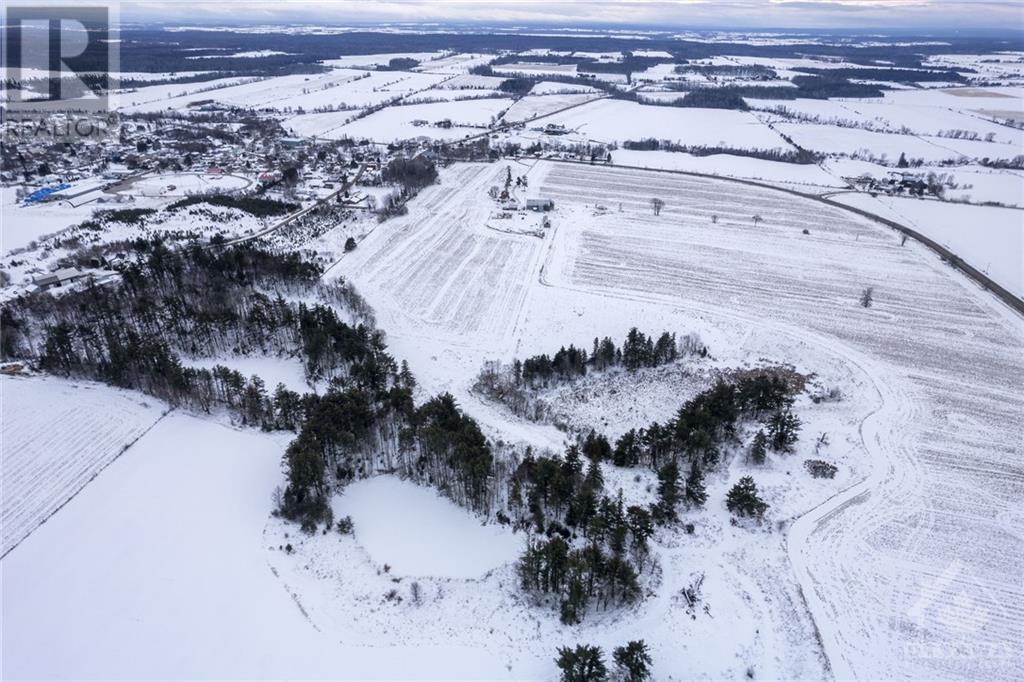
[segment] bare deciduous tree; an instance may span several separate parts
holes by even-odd
[[[662,199],[654,197],[650,201],[655,217],[659,215],[665,203]]]

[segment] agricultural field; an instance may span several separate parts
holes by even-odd
[[[729,205],[714,205],[724,189],[720,182],[561,166],[548,174],[543,190],[563,204],[604,200],[640,212],[645,202],[634,189],[639,183],[650,195],[685,196],[689,201],[631,225],[617,218],[605,224],[567,221],[554,245],[567,255],[553,258],[547,275],[552,284],[642,300],[686,301],[689,307],[750,318],[747,311],[758,310],[758,324],[818,338],[868,374],[883,402],[865,423],[866,447],[875,467],[867,480],[797,525],[789,547],[837,675],[884,676],[902,668],[906,674],[998,676],[1021,633],[1021,614],[1004,606],[1020,601],[1019,587],[1008,581],[1007,567],[1020,560],[1024,547],[1011,528],[1013,480],[1021,475],[1012,458],[1014,438],[1007,415],[1024,407],[1013,387],[1022,381],[1020,323],[916,246],[902,247],[893,233],[836,210],[756,189],[729,187]],[[1004,659],[958,659],[942,655],[943,642],[1001,652]],[[877,285],[878,302],[868,310],[856,307],[858,289]],[[931,608],[943,614],[938,625],[914,615]],[[931,592],[952,589],[965,596],[956,604]],[[975,546],[970,554],[952,552],[968,536]],[[951,344],[945,330],[954,324],[964,339]],[[958,438],[939,437],[953,422],[958,424]],[[991,533],[989,519],[1002,519],[1002,533]],[[741,210],[764,217],[756,228]],[[717,226],[711,227],[709,213],[720,211]]]
[[[601,94],[581,93],[535,94],[531,90],[531,94],[518,100],[507,109],[503,121],[512,123],[521,122],[528,122],[538,117],[551,115],[566,109],[584,104],[598,98]],[[547,120],[553,123],[560,123],[553,117]]]
[[[267,564],[268,551],[261,536],[267,523],[267,502],[280,479],[280,452],[288,440],[225,426],[177,413],[163,421],[2,562],[5,623],[20,622],[19,628],[5,628],[2,648],[4,677],[144,677],[158,659],[163,673],[178,678],[198,678],[207,674],[284,677],[300,671],[303,677],[329,677],[344,669],[355,676],[506,677],[501,664],[459,643],[427,649],[402,646],[379,649],[340,644],[312,628],[286,587]],[[168,643],[189,654],[165,656]]]
[[[0,556],[6,555],[70,500],[159,420],[167,408],[151,398],[89,382],[74,382],[48,377],[2,377],[0,381],[3,403],[2,438],[4,445],[2,464],[2,540]]]
[[[500,183],[500,169],[492,165],[463,165],[446,174],[440,185],[426,189],[418,200],[419,210],[381,225],[356,250],[342,261],[340,267],[366,295],[371,292],[388,297],[389,305],[380,307],[382,327],[391,330],[404,327],[406,321],[428,336],[443,339],[444,345],[461,345],[471,340],[496,348],[508,344],[523,308],[531,273],[536,267],[541,251],[541,240],[526,236],[508,234],[488,227],[489,207],[478,200],[493,186]],[[494,282],[506,284],[496,290]]]
[[[386,142],[423,136],[438,140],[458,140],[470,135],[483,134],[498,114],[506,110],[511,105],[511,99],[489,98],[396,106],[386,108],[364,117],[353,120],[352,112],[339,112],[301,115],[284,120],[284,125],[302,135],[336,139],[343,137],[365,138],[381,142]],[[450,126],[440,127],[436,123],[450,120]],[[423,121],[425,125],[416,125],[416,121]]]
[[[607,143],[651,137],[665,139],[687,145],[724,145],[741,148],[786,149],[791,146],[775,132],[762,123],[752,113],[737,111],[648,106],[620,100],[601,100],[549,117],[546,122],[562,125],[596,141]]]
[[[1024,51],[1016,34],[960,32],[911,39],[886,33],[533,26],[521,8],[500,29],[407,20],[423,8],[392,3],[393,23],[125,26],[128,79],[94,139],[41,138],[13,115],[4,118],[0,246],[1,678],[592,679],[564,668],[587,644],[601,649],[612,680],[849,679],[1024,679],[1024,512],[1024,319]],[[642,638],[651,674],[623,674],[617,648]],[[0,92],[6,114],[15,92],[38,93],[51,73],[37,69]],[[769,3],[783,16],[800,3]],[[68,124],[78,111],[45,118]]]
[[[436,278],[431,269],[396,270],[379,260],[377,240],[389,239],[388,253],[400,248],[397,232],[377,231],[365,242],[372,256],[342,261],[341,270],[352,275],[390,328],[392,345],[431,390],[452,390],[488,429],[544,447],[556,447],[560,437],[543,425],[529,424],[480,402],[467,389],[473,367],[486,358],[507,358],[487,333],[498,317],[514,332],[516,354],[550,350],[550,337],[586,344],[588,336],[619,333],[637,319],[683,332],[696,329],[725,361],[733,363],[768,357],[819,372],[846,392],[842,415],[807,417],[849,450],[834,453],[850,469],[831,492],[778,488],[777,518],[794,519],[787,543],[758,549],[771,562],[795,562],[797,580],[784,589],[804,592],[810,616],[796,602],[770,612],[778,630],[799,633],[813,617],[832,667],[862,678],[927,669],[933,676],[983,674],[998,678],[1010,669],[1005,658],[1021,628],[1020,617],[1002,607],[1021,598],[1005,569],[1020,559],[1024,547],[1014,535],[988,532],[988,518],[1000,519],[1006,534],[1012,517],[1013,427],[1006,416],[1023,406],[1011,387],[1022,381],[1020,324],[1010,314],[920,246],[900,243],[897,233],[842,210],[768,189],[716,180],[650,172],[540,162],[526,172],[534,187],[557,202],[541,268],[491,274],[492,291],[527,286],[526,310],[493,307],[465,318],[415,319],[404,312],[418,307],[394,298],[394,291],[419,291]],[[651,407],[627,417],[613,402],[588,402],[576,418],[613,432],[622,426],[664,416],[656,392],[634,404]],[[1005,657],[983,660],[937,656],[934,641],[989,648]],[[782,676],[808,670],[814,652],[793,648],[775,671]],[[446,231],[432,254],[446,256],[445,272],[458,269],[448,254],[461,252]],[[985,626],[967,632],[945,625],[963,617],[966,602]],[[966,597],[955,603],[928,595],[947,589],[949,573]],[[971,536],[974,550],[958,559],[941,548],[954,546]],[[865,286],[875,287],[875,304],[866,310],[856,302]],[[952,440],[936,437],[954,423],[969,433]],[[650,214],[651,196],[667,198],[660,216]],[[438,205],[425,192],[422,216],[435,215]],[[430,249],[417,234],[417,256],[430,261]],[[696,570],[706,560],[688,556],[678,560]],[[471,235],[478,227],[469,218],[457,230]],[[440,354],[428,348],[445,337],[451,339]],[[453,185],[473,185],[456,168]],[[712,588],[708,598],[714,604],[724,593]],[[472,217],[471,207],[445,209]],[[946,330],[953,326],[958,342],[950,343]],[[758,573],[742,579],[764,582]]]
[[[879,214],[911,228],[948,247],[955,253],[980,269],[1002,286],[1024,298],[1024,224],[1019,209],[988,206],[976,206],[884,196],[874,197],[859,193],[837,195],[836,199],[840,202]]]

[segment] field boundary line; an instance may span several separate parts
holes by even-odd
[[[120,458],[133,446],[174,410],[174,407],[169,407],[151,424],[137,436],[123,446],[119,452],[98,470],[65,500],[58,505],[55,509],[48,514],[34,527],[0,556],[0,560],[6,557],[18,546],[35,532],[76,497],[107,468]]]

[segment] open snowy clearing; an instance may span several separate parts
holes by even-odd
[[[264,356],[233,356],[225,357],[184,359],[183,363],[193,367],[211,369],[217,365],[221,365],[241,373],[244,377],[259,376],[263,381],[269,393],[273,394],[278,384],[284,384],[286,388],[301,394],[310,392],[311,388],[305,377],[305,373],[301,359],[295,358]]]
[[[336,517],[350,516],[354,524],[356,539],[377,565],[391,565],[391,573],[402,576],[425,577],[478,578],[491,569],[516,560],[522,548],[522,538],[501,526],[483,525],[470,513],[428,488],[390,476],[379,476],[350,484],[333,505]]]
[[[239,176],[216,173],[168,173],[145,176],[120,189],[122,193],[140,194],[147,197],[181,197],[196,193],[230,192],[246,188],[252,184],[252,180]]]
[[[90,382],[72,382],[50,377],[1,377],[3,454],[0,475],[2,479],[2,537],[0,556],[5,555],[76,494],[157,421],[167,409],[159,401],[137,394]]]

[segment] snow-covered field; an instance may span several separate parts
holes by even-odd
[[[1024,559],[1024,542],[1012,532],[1015,488],[1022,454],[1012,415],[1024,407],[1016,389],[1024,378],[1021,322],[918,244],[900,245],[898,235],[865,219],[792,195],[715,180],[600,167],[540,163],[528,172],[533,189],[557,202],[541,268],[495,270],[488,278],[492,292],[527,284],[524,308],[460,305],[458,317],[406,314],[422,308],[394,299],[394,291],[435,291],[429,270],[399,269],[379,257],[344,260],[341,265],[377,309],[397,356],[408,358],[427,390],[452,390],[489,431],[555,448],[562,437],[549,427],[521,422],[473,397],[466,389],[482,358],[511,356],[486,333],[504,319],[520,356],[607,333],[619,335],[632,324],[683,331],[698,329],[715,352],[734,354],[746,347],[750,360],[766,357],[818,371],[833,364],[851,398],[843,413],[859,422],[833,425],[833,438],[851,436],[846,493],[830,499],[839,487],[782,498],[774,506],[773,519],[793,519],[815,508],[774,550],[743,548],[778,568],[773,577],[786,595],[760,616],[763,630],[794,634],[812,626],[795,591],[802,588],[835,672],[863,677],[984,675],[992,679],[1013,679],[1012,643],[1021,636],[1021,613],[1004,605],[1021,601],[1012,568]],[[462,272],[476,251],[450,245],[480,238],[474,195],[489,184],[494,168],[457,167],[441,177],[464,190],[441,201],[426,191],[403,221],[439,216],[447,228],[436,241],[435,257],[445,254],[443,273]],[[782,676],[822,676],[810,671],[814,648],[761,642],[749,656],[763,670],[762,647],[774,646],[774,672]],[[379,227],[360,247],[366,253],[395,253],[410,228],[394,221]],[[668,596],[707,563],[679,561],[684,573],[666,572],[656,594]],[[662,652],[666,627],[630,625]],[[722,676],[692,658],[667,670]],[[944,656],[959,645],[984,647],[1000,656]],[[857,300],[864,286],[875,286],[875,306],[862,309]],[[736,610],[729,626],[740,629],[753,616],[750,607]],[[413,231],[416,257],[430,260],[430,246]],[[650,214],[649,197],[664,196],[667,204],[659,218]],[[721,585],[707,596],[713,604],[727,600],[730,590]],[[764,575],[756,570],[736,579],[761,586]],[[594,215],[597,202],[613,208],[606,216]]]
[[[137,193],[147,197],[182,197],[194,193],[229,192],[246,188],[252,184],[252,180],[238,176],[215,173],[210,174],[200,173],[165,173],[145,176],[131,183],[130,190],[132,194]]]
[[[821,187],[844,187],[845,183],[840,178],[825,171],[816,164],[797,164],[719,154],[700,157],[681,152],[653,151],[642,151],[619,149],[612,153],[614,165],[635,166],[645,168],[682,171],[786,183],[811,185]]]
[[[660,220],[651,218],[643,229],[619,219],[601,223],[569,223],[558,231],[567,257],[555,257],[547,274],[553,284],[642,299],[684,300],[689,308],[739,315],[829,346],[867,373],[882,398],[882,406],[864,425],[865,446],[874,462],[871,476],[852,493],[825,505],[812,522],[805,522],[789,545],[837,677],[853,671],[858,677],[980,675],[1011,679],[1008,659],[1021,632],[1021,613],[1003,606],[1020,600],[1020,586],[1010,578],[1024,557],[1024,540],[1012,531],[1014,480],[1019,480],[1022,451],[1009,413],[1024,408],[1016,389],[1024,378],[1021,322],[914,244],[902,248],[892,232],[834,210],[763,190],[728,187],[728,205],[735,213],[711,227],[705,217],[726,190],[721,183],[572,166],[552,170],[542,190],[564,203],[619,197],[635,212],[647,207],[632,187],[661,188],[665,196],[686,197],[681,207],[666,206]],[[868,310],[856,305],[857,292],[865,285],[877,285],[876,304]],[[993,656],[955,656],[948,652],[961,645],[982,647]],[[741,212],[759,210],[765,221],[756,230]]]
[[[892,164],[904,153],[908,159],[923,159],[924,163],[975,158],[1011,159],[1019,154],[1020,147],[1009,144],[971,140],[869,131],[841,126],[800,123],[777,123],[775,127],[803,147],[826,154],[839,153],[864,157],[886,158]]]
[[[478,135],[486,132],[485,128],[494,120],[497,115],[509,107],[511,100],[499,98],[469,100],[392,106],[350,122],[353,112],[337,112],[300,115],[286,120],[284,125],[302,135],[313,135],[330,139],[335,139],[347,136],[358,139],[365,138],[381,142],[412,138],[423,136],[438,140],[458,140],[470,135]],[[431,125],[449,119],[453,125],[446,128]],[[413,121],[426,121],[426,125],[414,125]]]
[[[423,323],[444,339],[444,345],[485,338],[496,348],[509,343],[529,285],[529,273],[535,269],[542,247],[536,238],[512,235],[486,229],[484,225],[490,212],[486,192],[502,180],[502,169],[495,165],[461,165],[442,177],[441,184],[425,189],[416,204],[424,209],[390,221],[378,227],[370,238],[344,260],[344,272],[351,272],[358,287],[371,287],[388,297],[387,317],[380,326],[391,331],[391,315]],[[472,224],[478,229],[465,229]]]
[[[0,382],[0,413],[2,424],[3,455],[0,470],[2,481],[2,538],[0,556],[5,555],[73,497],[158,420],[166,409],[159,401],[137,394],[90,382],[75,382],[49,377],[1,377]]]
[[[544,122],[560,124],[601,142],[618,142],[648,138],[664,139],[689,145],[718,145],[744,148],[789,149],[790,145],[750,113],[740,111],[648,106],[622,100],[604,99],[550,117]]]
[[[906,96],[899,97],[900,93],[887,93],[888,97],[871,100],[816,100],[800,99],[789,101],[749,99],[748,103],[755,108],[784,109],[795,114],[821,118],[824,124],[833,119],[870,127],[875,130],[896,132],[904,131],[923,136],[938,136],[957,130],[968,131],[976,134],[983,139],[990,135],[995,143],[1020,146],[1024,144],[1024,131],[994,123],[968,111],[962,111],[952,108],[959,104],[971,103],[969,98],[947,98],[945,107],[926,102],[918,103]]]
[[[272,491],[281,482],[280,455],[288,437],[231,428],[184,415],[170,415],[1,562],[3,606],[2,670],[4,678],[144,679],[156,676],[181,679],[220,678],[504,678],[509,672],[485,651],[456,642],[421,648],[401,643],[385,647],[361,647],[342,642],[314,628],[268,561],[264,537]]]
[[[912,228],[948,247],[959,256],[988,275],[1002,286],[1024,298],[1024,213],[1021,209],[970,205],[881,195],[875,198],[863,193],[836,195],[837,201],[881,215]]]
[[[187,110],[190,105],[207,100],[213,100],[221,105],[290,111],[300,108],[308,110],[320,107],[360,108],[377,104],[421,90],[427,89],[450,77],[444,75],[395,71],[364,71],[353,69],[333,69],[321,74],[299,74],[252,80],[235,85],[213,88],[214,82],[199,84],[205,87],[155,86],[139,89],[141,94],[123,95],[122,100],[128,112],[150,112],[168,109]],[[155,88],[167,88],[161,92]]]
[[[582,104],[600,97],[600,93],[570,93],[568,94],[531,94],[518,100],[508,108],[503,120],[507,122],[527,122],[540,116],[546,116],[570,107]],[[558,122],[553,117],[544,122]]]

